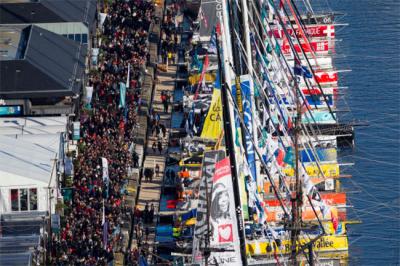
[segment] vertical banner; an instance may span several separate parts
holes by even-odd
[[[86,86],[85,89],[85,98],[86,108],[90,110],[91,108],[91,103],[93,92],[93,86]]]
[[[215,167],[215,171],[212,182],[213,186],[212,193],[210,215],[210,219],[212,230],[212,236],[210,240],[210,244],[212,248],[218,249],[218,251],[212,251],[208,261],[211,264],[232,266],[233,265],[242,265],[240,250],[240,242],[238,233],[237,220],[235,208],[235,204],[234,193],[232,183],[231,169],[229,157],[226,158],[216,163]]]
[[[242,134],[240,125],[239,114],[235,109],[234,115],[235,119],[235,130],[234,134],[235,150],[235,155],[238,168],[239,187],[240,193],[240,198],[242,210],[243,219],[249,219],[248,204],[248,199],[246,189],[246,184],[245,177],[246,179],[245,163],[245,159],[243,155],[245,153],[242,141]],[[238,92],[235,84],[232,87],[232,94],[236,102]]]
[[[108,162],[106,158],[103,157],[101,158],[102,162],[102,173],[103,181],[106,185],[106,195],[108,199],[109,178],[108,165]]]
[[[214,174],[215,165],[217,161],[221,160],[224,156],[225,152],[221,150],[216,151],[209,151],[204,153],[203,161],[201,170],[202,172],[201,178],[199,186],[199,194],[197,210],[196,222],[194,230],[193,246],[192,251],[193,260],[193,265],[204,265],[205,263],[203,255],[208,229],[211,226],[207,211],[208,207],[208,203],[207,202],[210,198],[212,187],[212,178]]]
[[[125,108],[126,90],[126,84],[124,82],[120,82],[120,99],[119,108]]]
[[[252,111],[252,104],[254,104],[251,98],[250,86],[252,85],[250,79],[250,75],[244,75],[240,77],[241,81],[241,89],[243,97],[242,96],[243,106],[243,112],[244,122],[247,130],[244,132],[245,138],[245,143],[246,149],[247,159],[254,182],[259,186],[260,184],[257,183],[257,174],[255,158],[255,151],[253,143],[253,134],[256,134],[256,132],[253,132],[253,119],[251,109]]]
[[[204,123],[201,135],[199,136],[202,138],[214,139],[218,139],[223,129],[223,122],[221,95],[221,90],[218,88],[214,88],[214,89],[209,110]]]
[[[73,140],[79,140],[80,138],[80,123],[78,120],[77,122],[73,122]]]

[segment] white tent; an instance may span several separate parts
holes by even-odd
[[[28,135],[51,134],[55,134],[65,132],[67,128],[68,117],[64,116],[57,117],[32,117],[16,118],[12,118],[4,117],[0,118],[0,135]]]
[[[37,197],[37,208],[31,210],[46,211],[49,209],[48,196],[50,190],[56,195],[56,172],[55,168],[58,149],[53,149],[49,146],[45,147],[31,143],[22,139],[17,139],[5,136],[0,136],[0,213],[8,213],[12,211],[12,191],[19,190],[14,194],[26,196],[24,203]],[[21,199],[19,195],[17,204],[19,209],[13,211],[28,211],[21,207]],[[53,200],[52,209],[53,211],[55,199]]]

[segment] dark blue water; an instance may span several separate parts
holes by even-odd
[[[369,0],[336,0],[329,2],[332,10],[348,14],[340,20],[351,25],[336,33],[337,38],[344,40],[336,46],[336,52],[347,56],[336,60],[336,66],[341,69],[351,68],[352,72],[341,75],[342,86],[349,86],[348,90],[343,91],[345,95],[341,102],[342,109],[347,104],[352,112],[341,115],[343,120],[349,120],[356,119],[368,121],[370,125],[364,128],[358,128],[356,132],[356,147],[349,155],[345,156],[343,160],[356,163],[353,167],[347,168],[346,172],[352,174],[354,178],[342,180],[343,187],[348,192],[348,204],[355,206],[348,211],[350,219],[362,220],[362,225],[350,225],[350,265],[400,265],[400,259],[400,107],[400,0],[383,1]]]

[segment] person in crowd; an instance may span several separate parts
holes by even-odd
[[[151,203],[149,215],[149,223],[153,223],[154,219],[154,216],[155,208],[153,203]]]
[[[162,154],[163,148],[161,140],[158,140],[157,145],[159,153]]]

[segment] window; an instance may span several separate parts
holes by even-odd
[[[11,207],[12,211],[18,211],[19,209],[19,204],[18,189],[11,189]]]
[[[86,34],[82,34],[82,42],[83,44],[87,44],[88,42],[88,35]]]
[[[35,188],[31,188],[29,191],[29,207],[30,205],[29,209],[32,210],[37,210],[37,189]]]
[[[68,39],[74,40],[74,34],[68,34]]]
[[[81,42],[81,34],[75,34],[75,41],[80,42]]]
[[[26,189],[20,189],[20,210],[23,211],[27,211],[28,209],[28,190]]]
[[[37,192],[37,188],[33,188],[27,189],[28,188],[25,188],[21,189],[11,189],[11,211],[33,211],[38,209]]]

